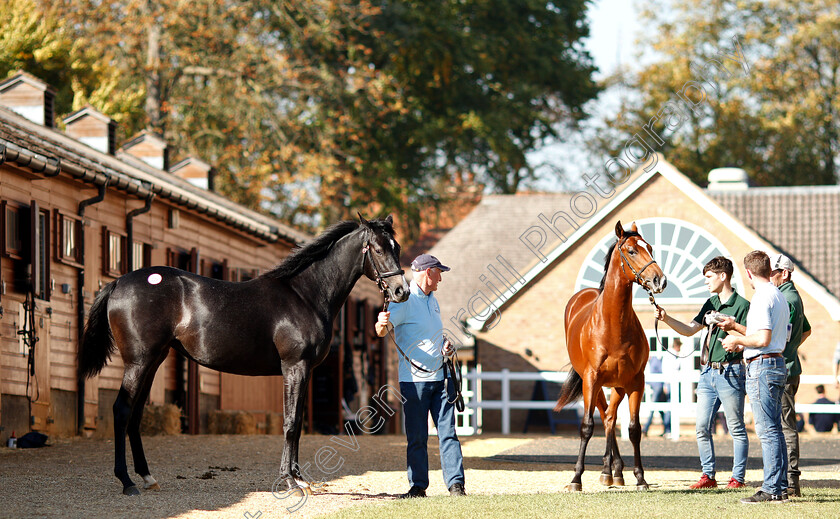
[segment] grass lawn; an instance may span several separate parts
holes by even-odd
[[[404,517],[428,519],[479,518],[567,517],[606,518],[614,519],[631,518],[693,519],[700,518],[799,519],[808,518],[823,519],[840,517],[840,489],[826,488],[804,488],[804,497],[782,504],[745,505],[739,502],[740,498],[752,495],[755,489],[741,491],[721,490],[696,491],[680,490],[654,490],[647,492],[625,491],[621,490],[590,493],[560,493],[521,495],[476,495],[459,498],[443,496],[352,506],[343,509],[340,513],[324,516],[331,518],[354,518],[358,517],[392,519]]]

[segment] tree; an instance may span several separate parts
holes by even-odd
[[[121,79],[121,71],[109,65],[88,48],[85,40],[77,38],[52,9],[41,10],[34,0],[0,0],[0,12],[5,13],[0,19],[0,79],[21,69],[43,80],[56,89],[55,108],[57,114],[65,114],[90,104],[104,113],[111,113],[118,122],[130,125],[142,115],[141,105],[144,92]]]
[[[599,91],[590,78],[595,68],[579,42],[588,32],[584,17],[587,0],[575,0],[558,4],[529,0],[513,4],[500,0],[446,0],[441,2],[366,0],[312,0],[305,2],[258,0],[231,3],[212,0],[121,0],[105,3],[95,0],[42,0],[55,8],[74,30],[113,63],[134,86],[145,91],[146,120],[128,130],[132,132],[148,125],[183,153],[195,154],[218,166],[221,191],[252,208],[269,211],[290,223],[315,227],[355,215],[355,211],[395,211],[411,220],[438,197],[440,183],[458,175],[472,174],[501,192],[515,192],[523,179],[532,175],[524,154],[585,116],[581,106]]]
[[[534,175],[524,155],[586,116],[582,106],[599,92],[591,77],[595,67],[579,41],[589,33],[585,20],[585,0],[554,4],[531,0],[514,3],[497,0],[439,1],[376,1],[377,11],[362,30],[351,28],[344,38],[351,50],[317,47],[316,54],[352,88],[341,96],[323,99],[323,120],[348,120],[346,132],[336,136],[343,154],[338,160],[341,168],[350,171],[332,184],[338,212],[351,213],[355,206],[369,206],[377,201],[416,218],[417,212],[439,198],[439,183],[455,177],[473,177],[497,192],[515,193],[523,180]]]
[[[659,151],[697,183],[704,183],[709,170],[721,166],[743,167],[756,185],[832,184],[838,182],[838,122],[840,74],[840,14],[833,3],[823,0],[802,4],[788,0],[734,2],[689,0],[678,2],[662,1],[649,5],[643,13],[643,26],[651,28],[641,42],[654,58],[636,73],[612,79],[623,83],[633,92],[620,111],[605,120],[606,129],[593,146],[595,153],[619,156],[635,134],[642,134],[650,148]],[[660,141],[643,130],[670,103],[682,107],[681,124],[673,131],[665,129],[661,119],[658,123]],[[680,91],[693,100],[694,108],[678,98]],[[739,51],[743,52],[743,62],[725,57]],[[703,90],[685,87],[693,81],[703,85]]]

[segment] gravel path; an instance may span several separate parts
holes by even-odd
[[[312,478],[327,482],[306,500],[294,495],[281,500],[270,492],[278,474],[282,443],[280,436],[164,436],[145,438],[144,443],[153,475],[161,483],[161,492],[146,492],[135,498],[122,497],[119,483],[113,475],[113,445],[112,441],[79,439],[53,441],[53,446],[40,449],[0,449],[0,517],[98,518],[131,517],[157,518],[254,517],[314,517],[349,506],[376,506],[407,490],[404,453],[405,439],[401,436],[356,436],[357,445],[351,445],[347,437],[309,436],[302,438],[300,460],[303,467],[309,463]],[[531,436],[463,438],[468,494],[482,494],[559,492],[569,482],[579,442],[576,436]],[[641,444],[647,479],[655,488],[685,488],[700,475],[695,443],[690,437],[675,443],[661,438],[645,438]],[[840,435],[816,436],[804,435],[803,440],[803,480],[806,486],[840,487],[838,458]],[[626,490],[602,487],[597,483],[604,439],[596,437],[591,442],[583,481],[585,492]],[[760,447],[755,437],[751,435],[750,462],[747,479],[752,486],[761,480]],[[446,495],[440,469],[432,472],[429,495]],[[316,452],[327,445],[336,449],[330,461],[325,456],[328,450],[321,450],[319,467],[335,466],[334,474],[326,476],[316,467]],[[721,456],[731,456],[731,441],[719,435],[715,443]],[[440,467],[434,436],[430,440],[430,467]],[[719,479],[728,480],[731,461],[723,458]],[[627,461],[632,459],[628,442],[619,446]],[[631,466],[625,473],[628,484],[634,483]]]

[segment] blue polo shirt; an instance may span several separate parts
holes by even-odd
[[[443,329],[439,304],[433,293],[426,295],[413,280],[410,285],[410,297],[404,303],[393,303],[389,305],[390,321],[394,326],[396,340],[398,345],[413,362],[427,370],[433,371],[439,368],[443,360],[442,350],[443,338]],[[441,370],[433,374],[425,373],[414,368],[399,354],[399,382],[426,382],[443,380],[443,371]]]

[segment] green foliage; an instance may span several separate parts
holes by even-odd
[[[121,121],[127,137],[147,126],[163,135],[181,155],[194,154],[218,167],[220,191],[237,201],[299,225],[321,226],[362,211],[369,215],[394,211],[409,221],[418,221],[421,209],[439,200],[446,184],[455,177],[470,176],[500,192],[516,192],[522,180],[533,176],[524,155],[585,117],[582,106],[599,92],[591,77],[595,69],[580,42],[589,32],[584,18],[587,0],[547,3],[535,0],[445,0],[441,1],[333,0],[286,1],[150,0],[41,0],[41,12],[54,12],[73,33],[65,38],[98,53],[92,64],[113,66],[115,76],[98,69],[99,89],[84,88],[76,97],[109,108],[103,111]],[[141,94],[145,114],[136,117],[137,94]],[[46,79],[57,86],[69,83],[62,78]],[[43,41],[52,31],[46,29],[36,41]],[[116,88],[127,94],[116,100]]]
[[[77,38],[52,9],[42,9],[34,0],[0,0],[0,11],[3,15],[0,19],[0,78],[4,78],[20,70],[30,73],[56,88],[56,114],[66,114],[90,104],[104,113],[111,114],[119,122],[127,122],[142,115],[140,109],[144,92],[121,80],[121,72],[106,61],[99,58],[85,39]]]
[[[657,150],[697,183],[704,184],[710,168],[728,166],[743,167],[756,185],[835,184],[838,180],[838,126],[840,119],[840,15],[835,2],[820,0],[804,3],[787,0],[733,2],[690,0],[678,2],[662,0],[646,4],[642,25],[648,27],[640,45],[650,51],[640,72],[612,81],[624,83],[634,94],[619,111],[605,120],[606,127],[594,144],[595,153],[616,156],[633,134],[640,131],[688,81],[704,82],[701,67],[714,58],[722,63],[730,74],[709,68],[714,81],[704,83],[706,99],[676,132],[665,132],[664,143]],[[733,37],[738,39],[750,69],[746,73],[740,65],[719,55],[733,51]]]

